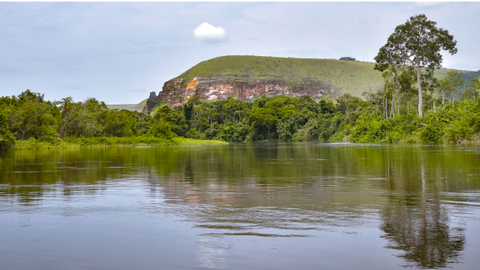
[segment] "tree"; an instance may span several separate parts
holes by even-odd
[[[172,138],[176,136],[176,134],[172,132],[172,125],[164,120],[165,119],[158,119],[160,120],[155,120],[148,132],[148,134],[154,137],[168,139],[166,140],[171,140]]]
[[[461,75],[458,71],[450,70],[452,71],[448,71],[446,76],[439,81],[439,85],[438,89],[441,94],[442,98],[442,106],[444,106],[444,101],[446,96],[452,98],[453,102],[454,102],[458,95],[459,95],[460,91],[464,84],[464,82]]]
[[[4,110],[0,110],[0,151],[7,149],[8,149],[15,144],[15,141],[14,136],[9,129],[8,126],[7,118],[3,111]]]
[[[106,122],[104,130],[105,135],[108,136],[120,137],[133,136],[137,133],[136,129],[135,120],[133,116],[133,112],[125,110],[112,109],[108,111],[106,118]]]
[[[467,86],[467,88],[463,94],[462,98],[465,99],[471,99],[474,101],[476,101],[477,96],[478,97],[480,90],[480,82],[479,78],[471,78]]]
[[[43,95],[39,93],[34,93],[29,90],[26,90],[19,95],[18,98],[14,98],[14,106],[10,106],[7,113],[8,123],[10,129],[17,139],[27,139],[34,138],[43,141],[54,141],[58,136],[57,128],[58,126],[58,119],[60,116],[60,112],[59,108],[49,101],[44,101]]]
[[[70,136],[81,137],[93,137],[102,135],[104,123],[107,117],[108,109],[104,103],[100,102],[93,98],[91,98],[84,102],[75,103],[71,97],[67,97],[58,102],[62,111],[61,116],[61,120],[59,126],[60,137],[63,138]]]
[[[395,99],[400,97],[399,91],[399,79],[403,72],[407,72],[405,68],[401,66],[397,67],[398,66],[391,66],[382,73],[385,84],[382,92],[383,96],[383,108],[384,106],[383,113],[385,118],[388,118],[388,101],[387,97],[391,98],[390,113],[390,117],[395,117]]]
[[[425,14],[411,16],[405,24],[400,25],[396,27],[394,32],[388,39],[387,44],[380,48],[378,55],[375,58],[376,63],[375,70],[383,71],[393,65],[398,66],[410,66],[414,67],[416,74],[419,99],[418,106],[418,113],[421,118],[423,115],[423,105],[421,80],[422,72],[431,75],[436,68],[440,68],[443,60],[440,50],[445,50],[454,55],[457,51],[456,44],[457,42],[451,34],[446,30],[436,27],[436,22],[428,20]]]
[[[356,61],[356,59],[352,57],[342,57],[338,60],[352,61]]]

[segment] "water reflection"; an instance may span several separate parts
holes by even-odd
[[[445,183],[443,179],[449,179],[449,174],[441,174],[447,169],[431,164],[427,152],[416,152],[408,155],[417,166],[405,166],[401,163],[396,163],[390,154],[386,158],[387,176],[390,193],[381,216],[382,222],[380,228],[386,233],[382,237],[389,241],[388,248],[404,251],[398,256],[405,260],[404,266],[430,269],[447,267],[453,263],[461,262],[461,252],[464,248],[466,241],[465,232],[466,228],[460,224],[452,224],[451,219],[452,214],[446,204],[442,204],[442,188]]]
[[[383,222],[381,228],[385,233],[383,237],[389,241],[389,245],[386,247],[403,251],[403,253],[399,256],[405,260],[405,266],[409,267],[430,268],[442,268],[446,267],[451,263],[459,262],[461,258],[461,251],[464,249],[466,241],[465,234],[465,228],[461,226],[451,228],[448,210],[435,199],[428,202],[419,201],[417,198],[401,197],[400,198],[392,196],[391,200],[382,213]]]
[[[11,151],[0,158],[0,212],[14,213],[20,207],[33,209],[57,200],[66,201],[73,205],[81,198],[99,197],[114,189],[126,190],[140,188],[147,194],[149,202],[140,204],[138,211],[154,216],[168,214],[178,216],[201,232],[196,240],[196,259],[200,268],[227,269],[232,246],[229,237],[247,237],[277,239],[299,239],[316,237],[319,232],[334,232],[339,230],[354,234],[368,227],[379,227],[384,234],[378,235],[389,242],[385,248],[399,251],[405,267],[442,268],[462,261],[462,253],[466,247],[466,226],[455,220],[465,218],[470,208],[456,204],[478,202],[478,196],[464,196],[465,192],[480,191],[480,156],[476,148],[334,144],[302,143],[298,144],[239,144],[215,146],[181,147],[82,149],[50,151]],[[137,192],[131,196],[146,196]]]

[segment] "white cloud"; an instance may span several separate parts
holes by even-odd
[[[201,24],[193,31],[195,38],[199,39],[199,40],[211,43],[220,42],[225,40],[226,38],[226,34],[225,30],[221,27],[216,27],[206,22]]]

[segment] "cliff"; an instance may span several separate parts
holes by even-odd
[[[327,59],[308,59],[250,56],[224,56],[201,62],[177,77],[166,82],[158,95],[152,91],[142,112],[147,113],[159,104],[167,104],[172,107],[184,104],[191,99],[197,99],[207,101],[225,99],[230,97],[245,100],[252,100],[264,94],[272,96],[277,95],[287,95],[297,97],[304,95],[308,95],[315,99],[319,99],[327,96],[334,98],[346,93],[359,97],[364,91],[374,91],[383,85],[381,72],[374,70],[374,64],[362,62]],[[461,76],[474,76],[476,72],[464,71]],[[447,71],[443,69],[436,74],[441,77]]]
[[[162,90],[158,95],[152,91],[143,112],[147,112],[157,104],[162,103],[166,103],[172,107],[184,104],[191,99],[199,99],[205,101],[233,98],[244,100],[252,100],[263,95],[275,96],[276,95],[288,95],[294,97],[299,97],[304,95],[308,95],[317,100],[325,95],[329,95],[335,98],[340,93],[331,85],[321,81],[311,81],[305,80],[303,84],[297,85],[290,85],[280,77],[275,80],[267,79],[261,79],[254,75],[239,75],[234,74],[230,75],[205,77],[195,77],[191,80],[187,82],[182,78],[171,80],[165,83]],[[255,77],[255,79],[249,80]]]

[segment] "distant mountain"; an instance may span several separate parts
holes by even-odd
[[[107,107],[111,109],[124,109],[128,110],[141,112],[144,107],[145,107],[147,100],[146,98],[145,100],[144,100],[137,104],[107,104]]]
[[[151,93],[144,111],[148,111],[160,103],[166,103],[172,106],[180,105],[193,98],[203,100],[210,100],[225,99],[229,97],[247,100],[256,98],[264,94],[269,95],[278,95],[282,94],[294,96],[310,95],[313,99],[328,98],[335,98],[342,94],[348,93],[355,96],[360,96],[363,92],[376,89],[382,85],[381,72],[374,70],[374,63],[353,61],[351,57],[347,60],[289,58],[250,56],[223,56],[204,61],[191,68],[177,77],[165,83],[162,90],[157,96],[155,92]],[[480,72],[460,71],[465,79],[480,75]],[[437,77],[443,77],[447,70],[443,69],[438,71]]]

